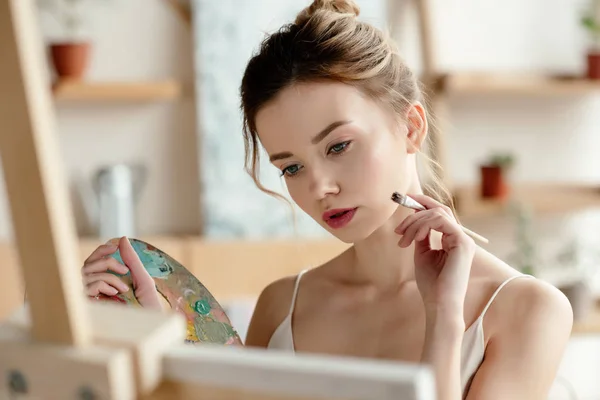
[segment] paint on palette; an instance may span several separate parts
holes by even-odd
[[[147,243],[136,239],[129,239],[132,246],[146,269],[155,282],[157,290],[169,304],[172,309],[184,315],[187,323],[187,334],[186,343],[214,343],[228,345],[241,344],[241,339],[232,326],[230,321],[224,310],[204,285],[182,265],[167,254]],[[115,296],[101,296],[100,299],[104,301],[114,301],[132,306],[141,306],[134,294],[130,272],[125,275],[118,275],[131,289],[125,293],[120,293]],[[123,264],[119,249],[111,256]]]

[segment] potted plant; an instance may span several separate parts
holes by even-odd
[[[480,166],[481,182],[481,188],[480,193],[482,198],[488,198],[503,199],[509,194],[509,188],[507,176],[507,173],[514,163],[514,158],[512,154],[508,153],[498,153],[492,155],[487,162]]]
[[[59,79],[83,79],[88,66],[90,57],[91,47],[90,39],[86,35],[85,30],[87,23],[85,16],[91,10],[85,9],[89,0],[37,0],[40,10],[51,16],[57,27],[59,32],[50,40],[48,44],[51,62]],[[98,1],[92,0],[93,3]]]
[[[586,31],[588,32],[591,44],[587,52],[587,75],[588,79],[600,79],[600,0],[591,0],[588,8],[582,17],[581,22]]]

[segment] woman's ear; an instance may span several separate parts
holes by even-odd
[[[410,155],[419,151],[420,151],[426,137],[428,130],[428,126],[425,109],[421,103],[417,102],[409,107],[406,117],[407,125],[407,140],[408,144],[407,148]]]

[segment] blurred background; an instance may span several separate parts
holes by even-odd
[[[48,84],[52,88],[58,133],[80,241],[82,261],[99,244],[120,234],[142,238],[164,250],[190,269],[227,308],[235,326],[243,337],[257,294],[272,280],[328,259],[345,248],[297,210],[295,219],[288,205],[259,191],[245,171],[238,93],[244,66],[265,34],[292,20],[309,0],[38,0],[40,30],[47,53]],[[551,396],[555,399],[600,399],[600,385],[594,377],[600,369],[600,116],[600,0],[507,0],[500,3],[487,0],[428,0],[422,9],[405,0],[359,0],[360,18],[390,32],[397,41],[407,63],[424,79],[442,135],[434,154],[440,160],[462,223],[491,240],[485,247],[516,268],[549,281],[565,292],[573,304],[576,320],[573,337]],[[5,285],[0,317],[6,316],[22,303],[23,296],[4,181],[0,182],[0,243]],[[260,175],[267,187],[287,195],[277,171],[265,162]]]

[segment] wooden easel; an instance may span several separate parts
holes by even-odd
[[[33,0],[8,0],[0,2],[0,48],[3,52],[0,67],[0,122],[0,148],[20,262],[28,294],[28,307],[0,326],[0,398],[71,399],[315,399],[319,398],[356,399],[361,398],[422,400],[433,399],[433,376],[428,368],[402,364],[308,356],[291,356],[250,349],[184,345],[185,325],[180,316],[110,304],[91,303],[84,296],[80,280],[75,229],[60,158],[48,81],[44,77],[42,44],[37,29]]]

